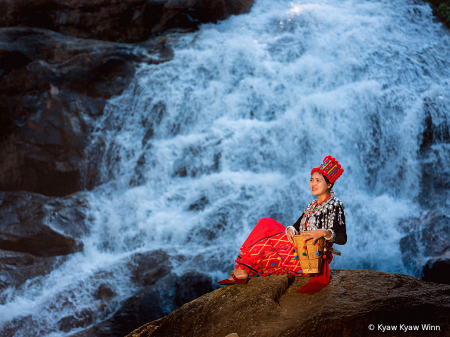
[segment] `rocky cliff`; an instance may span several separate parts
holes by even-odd
[[[310,279],[288,275],[253,278],[245,285],[235,285],[227,286],[204,295],[197,299],[186,304],[169,315],[158,320],[147,324],[130,333],[127,337],[187,336],[199,336],[224,337],[234,333],[240,337],[273,336],[380,336],[406,336],[405,332],[410,336],[444,336],[450,334],[450,286],[425,282],[411,276],[368,270],[332,270],[332,279],[327,287],[313,295],[295,293]]]
[[[225,19],[230,15],[243,13],[250,10],[253,0],[113,0],[92,0],[88,1],[70,0],[11,0],[7,1],[0,1],[0,26],[8,27],[15,26],[23,26],[48,29],[70,36],[113,41],[136,42],[144,40],[153,34],[160,33],[171,28],[196,28],[199,23],[212,22]]]
[[[64,256],[82,250],[79,236],[89,234],[83,217],[88,204],[82,196],[73,193],[91,188],[97,184],[97,158],[102,155],[102,143],[96,147],[97,152],[86,155],[85,150],[96,118],[102,115],[107,99],[122,93],[134,76],[136,64],[143,63],[158,64],[172,59],[171,33],[161,34],[171,28],[185,28],[179,32],[188,32],[203,22],[214,22],[232,15],[247,12],[253,0],[183,1],[160,0],[156,1],[130,0],[126,1],[104,0],[81,1],[75,0],[38,0],[34,1],[0,0],[0,192],[0,250],[1,270],[5,271],[0,280],[0,289],[14,284],[18,286],[30,278],[50,272],[58,256]],[[140,43],[128,44],[123,41]]]
[[[246,13],[251,7],[253,0],[192,0],[188,1],[156,0],[91,0],[87,1],[69,0],[0,0],[0,291],[19,288],[28,281],[48,274],[66,261],[72,254],[83,251],[82,237],[88,236],[90,231],[85,214],[90,205],[82,192],[99,185],[97,164],[104,151],[100,143],[92,153],[85,153],[96,119],[103,114],[107,100],[122,93],[127,87],[134,76],[136,67],[141,63],[158,64],[172,59],[171,41],[184,33],[192,32],[200,24],[224,19],[233,14]],[[126,303],[107,324],[91,327],[92,336],[111,336],[110,324],[129,331],[129,322],[136,322],[136,309],[143,300],[137,295]],[[61,331],[69,331],[75,327],[88,326],[94,314],[88,311],[80,324],[76,318],[69,317],[61,322]],[[106,304],[115,293],[104,286],[96,297]],[[13,336],[23,322],[1,332]],[[211,285],[199,276],[189,279],[188,284],[204,283]],[[198,296],[196,289],[178,296],[190,299]],[[153,285],[136,283],[146,288],[145,296],[156,296],[147,289]],[[140,264],[154,262],[149,256],[140,257]],[[5,291],[0,298],[0,304],[6,304],[9,295]],[[166,277],[170,281],[185,284],[185,279]],[[157,279],[167,274],[163,271],[152,276]],[[161,317],[159,311],[150,317]]]
[[[135,67],[139,62],[160,63],[172,59],[170,44],[170,33],[160,36],[169,29],[180,29],[184,32],[192,31],[201,23],[224,19],[233,14],[246,13],[251,7],[253,0],[193,0],[187,1],[161,0],[155,1],[133,0],[124,1],[104,0],[81,1],[75,0],[41,0],[31,1],[9,0],[0,2],[0,98],[0,191],[29,191],[51,196],[64,196],[96,185],[96,155],[101,155],[101,150],[87,158],[84,152],[94,119],[102,114],[106,99],[123,92],[134,74]],[[141,42],[138,44],[128,44],[122,42]]]

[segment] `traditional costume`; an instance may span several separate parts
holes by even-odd
[[[251,277],[258,275],[265,276],[273,274],[282,274],[289,273],[295,276],[314,276],[309,282],[297,292],[312,294],[326,286],[329,282],[330,278],[329,264],[332,260],[332,254],[341,254],[332,248],[333,242],[342,245],[347,242],[344,206],[338,198],[330,195],[318,205],[316,200],[309,203],[305,210],[292,227],[299,232],[320,229],[326,229],[332,232],[331,238],[327,239],[322,256],[324,262],[321,271],[316,276],[303,273],[299,257],[299,248],[294,246],[290,243],[286,234],[287,228],[273,219],[265,218],[260,220],[241,247],[241,251],[236,260],[236,268],[245,269]],[[335,158],[327,156],[319,167],[312,169],[311,175],[317,171],[326,177],[332,185],[342,174],[343,170]],[[235,281],[229,283],[245,283],[246,281],[233,277]]]

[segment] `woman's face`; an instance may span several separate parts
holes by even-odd
[[[324,177],[321,173],[317,172],[314,172],[311,177],[310,182],[310,187],[312,195],[318,196],[327,193],[327,191],[331,186],[331,184],[327,184]]]

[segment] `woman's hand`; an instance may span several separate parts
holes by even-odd
[[[316,244],[317,240],[323,237],[329,237],[331,236],[331,232],[328,231],[323,229],[315,229],[317,230],[308,231],[308,234],[305,234],[305,239],[304,237],[305,242],[309,240],[313,239],[312,245]]]
[[[289,241],[293,246],[294,244],[293,236],[295,235],[298,235],[297,229],[296,231],[294,228],[290,227],[286,229],[286,234]]]

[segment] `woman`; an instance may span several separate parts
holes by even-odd
[[[273,219],[265,218],[260,220],[241,248],[241,252],[235,261],[236,265],[229,278],[218,282],[222,285],[226,284],[247,283],[249,276],[279,274],[289,273],[295,276],[313,276],[303,273],[294,244],[293,237],[301,231],[308,231],[309,235],[305,235],[305,241],[313,239],[313,244],[320,238],[325,238],[324,261],[321,271],[302,288],[298,292],[311,294],[321,289],[329,283],[330,277],[329,264],[332,260],[332,253],[340,255],[340,253],[332,248],[333,243],[343,245],[347,242],[344,206],[340,200],[330,194],[334,184],[344,171],[336,159],[328,155],[319,167],[312,169],[310,183],[311,193],[318,198],[309,203],[305,210],[293,226],[285,227]]]

